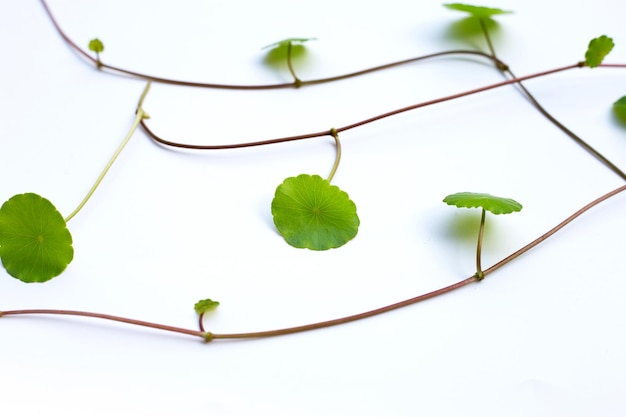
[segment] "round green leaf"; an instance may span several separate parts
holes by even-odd
[[[89,50],[90,50],[96,53],[100,53],[104,51],[104,46],[102,42],[97,38],[95,38],[90,41],[88,46]]]
[[[216,301],[209,299],[199,300],[194,306],[194,309],[198,315],[201,315],[205,313],[218,307],[220,303]]]
[[[605,35],[600,36],[600,37],[592,39],[589,44],[585,56],[585,63],[588,67],[593,68],[599,66],[607,55],[610,53],[614,46],[613,40]]]
[[[514,12],[510,11],[504,10],[497,8],[486,7],[480,6],[476,6],[458,3],[450,3],[448,4],[444,4],[444,8],[445,7],[452,10],[460,11],[468,13],[474,17],[479,18],[490,18],[494,15],[505,14],[509,14]]]
[[[483,193],[460,192],[446,196],[443,201],[449,205],[453,205],[460,208],[475,208],[480,207],[495,214],[508,214],[514,212],[518,212],[522,209],[522,205],[518,202],[512,199],[494,196],[489,194]]]
[[[624,96],[619,99],[613,104],[613,110],[615,115],[622,123],[626,123],[626,96]]]
[[[27,193],[14,196],[5,202],[0,209],[0,257],[4,266],[9,274],[25,282],[45,282],[62,273],[73,258],[72,238],[64,219],[50,201],[34,193]]]
[[[302,174],[296,177],[287,178],[282,184],[277,187],[271,207],[274,222],[279,232],[289,244],[295,247],[316,250],[324,250],[340,247],[356,236],[360,222],[356,212],[356,206],[349,198],[348,194],[317,175]]]

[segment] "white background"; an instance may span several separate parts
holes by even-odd
[[[451,208],[440,201],[456,191],[484,192],[514,198],[525,206],[521,213],[488,217],[482,265],[488,267],[535,238],[590,201],[624,182],[551,125],[511,86],[394,116],[341,134],[344,155],[333,183],[350,194],[362,223],[356,238],[340,249],[317,252],[292,248],[275,232],[269,208],[275,189],[287,177],[305,173],[327,176],[335,156],[332,137],[233,151],[189,152],[160,147],[139,129],[91,200],[68,225],[74,238],[75,259],[62,275],[45,284],[25,284],[0,271],[0,309],[55,308],[102,312],[195,329],[194,302],[207,297],[222,303],[204,324],[215,333],[274,329],[340,317],[379,307],[451,284],[473,274],[479,211]],[[622,416],[626,411],[626,273],[624,269],[625,193],[603,203],[530,252],[479,283],[423,303],[352,324],[272,339],[204,343],[191,337],[89,319],[42,316],[4,317],[0,322],[0,414],[8,416],[60,415],[67,416],[405,416]],[[106,44],[102,59],[109,64],[165,77],[230,84],[270,84],[292,81],[286,69],[265,65],[263,46],[288,37],[317,37],[294,65],[303,80],[336,75],[442,50],[486,47],[480,36],[466,41],[454,36],[454,24],[465,17],[434,2],[390,0],[384,2],[290,1],[50,1],[50,7],[67,34],[83,48],[95,36]],[[0,2],[0,202],[20,193],[35,192],[51,200],[65,216],[76,207],[129,129],[144,81],[99,72],[66,46],[36,0]],[[400,107],[502,81],[502,76],[485,60],[459,57],[427,61],[339,82],[304,88],[269,91],[198,90],[154,84],[144,104],[155,133],[174,141],[217,144],[267,139],[340,127]],[[607,62],[626,63],[626,31],[623,1],[495,1],[487,5],[516,11],[499,19],[493,42],[500,57],[519,76],[581,61],[590,39],[606,33],[617,43]],[[626,69],[582,68],[525,83],[547,109],[621,168],[626,170],[626,131],[611,115],[611,104],[626,93]]]

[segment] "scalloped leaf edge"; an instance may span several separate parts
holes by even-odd
[[[523,207],[520,203],[513,199],[495,196],[487,193],[459,192],[446,196],[443,200],[446,204],[455,206],[461,208],[482,208],[494,214],[508,214],[521,211]]]

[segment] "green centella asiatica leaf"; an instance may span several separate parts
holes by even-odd
[[[95,52],[95,53],[99,53],[103,52],[104,48],[103,44],[98,38],[94,38],[89,42],[88,46],[89,50]]]
[[[277,187],[271,207],[275,225],[280,233],[290,245],[300,248],[306,248],[314,250],[324,250],[340,247],[356,236],[360,222],[356,212],[356,206],[346,193],[319,176],[302,174],[296,177],[290,177]]]
[[[194,305],[194,309],[198,315],[201,315],[211,310],[213,310],[218,307],[220,303],[211,299],[204,299],[199,301]]]
[[[5,202],[0,209],[0,257],[5,268],[9,274],[25,282],[45,282],[62,273],[73,258],[72,238],[64,219],[51,202],[44,198],[34,193],[17,194]]]
[[[475,6],[466,4],[456,3],[449,3],[444,5],[444,7],[453,10],[469,13],[473,17],[485,19],[488,19],[495,15],[510,14],[514,12],[496,8],[480,6]]]
[[[306,51],[305,43],[317,38],[288,38],[265,46],[261,49],[267,49],[268,51],[265,57],[265,62],[272,66],[276,66],[283,65],[286,59],[296,59],[301,58],[305,55]]]
[[[289,46],[291,43],[291,45],[298,44],[302,44],[311,40],[315,40],[317,38],[288,38],[265,46],[261,49],[268,49],[285,48]]]
[[[512,199],[508,198],[499,197],[484,193],[460,192],[446,196],[443,201],[449,205],[453,205],[460,208],[476,208],[480,207],[494,214],[507,214],[521,211],[522,205],[518,202]]]
[[[585,63],[588,67],[593,68],[599,66],[607,55],[610,53],[614,46],[613,39],[605,35],[602,36],[592,39],[589,44],[587,50],[585,54]]]
[[[615,102],[614,101],[613,107],[613,111],[618,120],[619,120],[623,123],[626,124],[626,96],[623,96]]]

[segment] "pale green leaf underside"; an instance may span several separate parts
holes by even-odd
[[[356,212],[356,206],[349,198],[348,194],[317,175],[302,174],[296,177],[290,177],[277,187],[271,206],[274,222],[279,232],[289,244],[295,247],[316,250],[324,250],[340,247],[356,236],[360,222]]]
[[[209,299],[199,300],[194,306],[194,309],[198,315],[201,315],[205,313],[218,307],[220,303],[216,301]]]
[[[452,10],[466,12],[477,18],[489,18],[494,15],[507,14],[514,13],[511,11],[503,10],[498,8],[494,8],[481,6],[476,6],[458,3],[448,3],[443,6]]]
[[[613,110],[616,116],[621,120],[625,122],[626,122],[626,96],[624,96],[619,99],[613,104]]]
[[[514,212],[518,212],[522,209],[522,205],[518,202],[512,199],[494,196],[489,194],[483,193],[460,192],[446,196],[443,201],[449,205],[453,205],[460,208],[476,208],[480,207],[495,214],[508,214]]]
[[[90,50],[97,53],[103,52],[104,48],[104,47],[103,43],[97,38],[95,38],[90,41],[88,46],[89,50]]]
[[[301,44],[311,40],[315,40],[317,38],[289,38],[281,41],[275,42],[269,45],[263,47],[262,49],[272,49],[286,47],[290,44],[294,44],[298,43]]]
[[[605,35],[600,36],[600,37],[592,39],[589,43],[588,48],[585,54],[585,63],[588,67],[593,68],[599,66],[607,55],[610,53],[614,46],[613,40]]]
[[[0,209],[0,257],[4,266],[9,274],[25,282],[44,282],[62,273],[73,258],[72,238],[64,219],[50,201],[34,193],[27,193],[14,196],[5,202]]]

